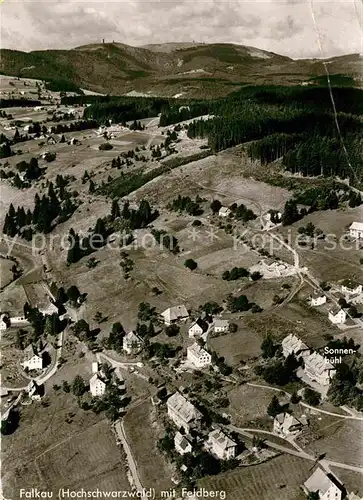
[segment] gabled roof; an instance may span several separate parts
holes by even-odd
[[[350,229],[354,230],[358,230],[363,231],[363,223],[359,222],[353,222],[350,227]]]
[[[334,368],[334,366],[324,357],[318,353],[314,352],[305,358],[305,366],[307,366],[313,369],[315,373],[319,374],[323,374],[326,371],[335,369]]]
[[[193,421],[193,420],[202,418],[202,415],[197,408],[178,392],[177,392],[168,398],[167,402],[167,406],[174,411],[180,415],[187,423]]]
[[[335,486],[343,492],[345,492],[345,488],[334,475],[330,473],[328,474],[318,467],[310,477],[304,484],[305,488],[310,492],[319,492],[322,496],[333,486]]]
[[[36,349],[33,344],[31,344],[24,349],[24,354],[23,361],[25,362],[30,360],[31,359],[35,356],[41,357],[38,353]]]
[[[287,335],[282,341],[282,346],[288,350],[292,352],[296,353],[303,350],[307,350],[310,348],[304,343],[303,343],[301,339],[292,334]]]
[[[330,308],[329,314],[333,315],[334,316],[335,316],[341,312],[341,311],[345,312],[344,311],[341,307],[338,306],[334,306],[331,310]]]
[[[294,426],[298,425],[302,425],[302,422],[301,422],[292,415],[288,413],[279,413],[275,418],[275,419],[279,424],[284,426],[287,429]]]
[[[346,278],[342,283],[342,286],[344,286],[351,289],[356,289],[359,285],[360,287],[360,283],[359,283],[354,280],[350,278]]]
[[[214,320],[214,326],[217,327],[228,327],[229,325],[229,321],[224,319],[218,319],[218,318]]]
[[[199,357],[206,354],[210,356],[212,356],[196,342],[187,348],[187,352],[190,353],[196,357]]]
[[[208,329],[208,323],[201,318],[199,318],[191,325],[190,330],[193,326],[197,325],[201,328],[203,332],[207,331]]]
[[[188,446],[192,446],[191,445],[187,438],[179,432],[177,432],[174,439],[174,443],[184,450],[188,448]]]
[[[189,314],[185,306],[186,305],[180,305],[176,306],[173,306],[167,309],[160,314],[164,317],[165,321],[170,322],[178,320],[180,318],[185,318],[189,317]]]
[[[209,440],[217,444],[222,448],[225,450],[229,448],[237,446],[237,443],[235,442],[219,429],[216,429],[211,432],[210,432],[208,436]]]
[[[131,343],[135,342],[139,343],[142,342],[141,338],[133,331],[131,331],[125,335],[123,339],[124,342],[127,343]]]
[[[318,290],[314,290],[313,294],[311,296],[312,298],[316,298],[325,297],[325,295],[323,291]]]
[[[89,382],[91,387],[92,386],[94,385],[98,382],[100,382],[105,385],[107,385],[106,384],[99,375],[98,373],[95,373],[91,378]]]

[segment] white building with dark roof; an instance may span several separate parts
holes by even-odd
[[[194,338],[196,336],[200,336],[208,330],[208,323],[201,318],[198,318],[190,327],[188,330],[188,334],[190,338]]]
[[[362,284],[360,284],[351,279],[347,279],[343,281],[341,289],[343,294],[344,293],[348,295],[358,295],[362,293]]]
[[[186,434],[189,434],[191,428],[199,427],[202,417],[201,412],[191,403],[183,396],[178,392],[177,392],[168,398],[167,403],[167,409],[169,418],[171,419],[178,428],[183,428]]]
[[[215,429],[208,434],[208,439],[205,444],[206,448],[213,454],[221,460],[228,460],[235,457],[237,447],[237,443],[231,439],[223,432],[219,429]]]
[[[341,308],[337,306],[332,308],[329,312],[328,317],[332,324],[344,324],[346,320],[346,312]]]
[[[342,483],[338,479],[338,478],[331,473],[328,473],[320,468],[317,468],[314,472],[304,484],[303,487],[304,491],[308,494],[313,493],[319,493],[319,500],[343,500],[346,496],[346,490]]]
[[[37,349],[31,344],[24,351],[24,356],[23,360],[20,364],[24,369],[33,370],[42,370],[43,368],[43,360],[42,356],[38,353]]]
[[[289,354],[294,354],[297,358],[301,357],[305,357],[309,355],[311,351],[309,347],[300,339],[291,333],[282,340],[282,348],[284,357],[291,355]]]
[[[211,365],[211,359],[212,359],[211,355],[196,342],[187,348],[187,360],[191,362],[195,367],[200,368],[204,368]]]
[[[324,357],[315,351],[314,353],[304,359],[304,373],[312,380],[323,386],[329,385],[331,380],[336,374],[336,370],[334,366]]]
[[[310,298],[310,305],[314,307],[316,307],[324,304],[327,302],[327,298],[325,294],[323,292],[319,291],[314,291]]]
[[[93,397],[99,397],[103,396],[106,390],[106,384],[102,379],[98,373],[94,373],[89,382],[90,391]]]
[[[191,453],[192,451],[192,446],[188,439],[183,435],[179,432],[177,432],[174,438],[174,441],[175,449],[179,454],[183,455],[187,453]]]
[[[170,325],[176,321],[185,320],[189,318],[189,314],[185,306],[186,305],[179,305],[177,306],[173,306],[167,309],[161,313],[161,315],[164,319],[164,321],[166,325]]]
[[[352,238],[359,239],[363,238],[363,223],[359,222],[353,222],[350,227],[349,230],[350,235]]]
[[[227,333],[229,330],[229,322],[228,320],[216,318],[213,322],[213,325],[215,333]]]
[[[131,331],[130,332],[126,334],[123,338],[123,350],[130,354],[139,352],[142,346],[142,340],[135,332]]]

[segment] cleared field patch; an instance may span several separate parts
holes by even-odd
[[[208,340],[208,344],[216,351],[218,355],[224,357],[227,363],[233,366],[240,364],[241,361],[245,361],[249,358],[260,355],[260,350],[261,338],[257,333],[244,325],[243,322],[235,321],[233,317],[229,319],[238,325],[238,331],[235,333],[231,333],[218,337],[210,337]]]
[[[13,268],[14,263],[13,261],[6,259],[0,258],[0,288],[2,288],[8,285],[13,279],[12,266]]]
[[[225,491],[227,500],[303,500],[305,497],[300,489],[300,485],[310,476],[311,462],[297,457],[285,455],[281,455],[269,461],[259,465],[242,468],[213,477],[204,478],[199,482],[199,486],[211,490]]]
[[[232,415],[232,420],[234,425],[243,427],[245,423],[258,418],[263,418],[267,416],[267,409],[272,397],[275,393],[274,391],[260,390],[254,387],[244,384],[229,391],[228,395],[230,402],[227,412]],[[271,422],[271,428],[272,426],[272,420]]]
[[[171,468],[159,451],[156,444],[157,440],[163,436],[163,431],[159,427],[156,419],[152,414],[153,409],[150,400],[141,404],[137,407],[129,411],[124,419],[124,426],[127,440],[132,450],[140,475],[141,482],[145,488],[151,487],[156,489],[156,493],[169,488],[173,485],[170,478],[172,474]]]

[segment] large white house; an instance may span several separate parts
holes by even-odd
[[[99,397],[103,396],[106,390],[106,383],[103,381],[98,373],[94,373],[89,382],[90,390],[91,393],[93,397]]]
[[[231,211],[228,207],[224,207],[222,206],[219,211],[219,216],[224,217],[226,217],[230,215]]]
[[[208,439],[205,444],[206,448],[208,449],[221,460],[228,460],[235,457],[236,454],[237,444],[224,433],[219,429],[215,429],[208,434]]]
[[[43,369],[43,359],[34,346],[31,343],[24,351],[24,356],[23,360],[20,364],[24,369],[33,370],[39,370]]]
[[[275,417],[273,427],[273,432],[278,435],[284,437],[295,435],[299,434],[303,427],[303,423],[292,415],[288,413],[280,413]]]
[[[195,366],[198,368],[205,368],[211,364],[211,355],[196,342],[187,348],[187,360],[191,362]]]
[[[346,495],[346,490],[342,483],[338,479],[338,478],[331,473],[328,473],[320,468],[317,468],[314,472],[304,484],[303,487],[304,491],[308,494],[313,493],[319,493],[319,500],[342,500]]]
[[[189,327],[188,332],[190,338],[194,338],[196,336],[200,336],[208,330],[208,323],[201,318],[199,318]]]
[[[323,386],[329,385],[331,380],[335,375],[336,371],[335,367],[324,357],[315,351],[314,353],[304,359],[304,365],[305,363],[304,371],[307,376],[312,380]]]
[[[314,291],[310,299],[310,305],[314,307],[322,305],[326,303],[327,302],[327,298],[325,294],[319,291]]]
[[[345,323],[346,319],[346,313],[342,308],[338,307],[333,307],[329,312],[328,317],[330,321],[334,324],[341,324]]]
[[[349,230],[350,236],[354,238],[359,239],[363,238],[363,223],[359,222],[353,222],[350,227]]]
[[[178,428],[183,428],[186,434],[189,434],[191,428],[198,428],[202,419],[202,415],[200,411],[182,395],[178,391],[168,398],[167,403],[167,409],[169,418],[171,419]]]
[[[214,331],[216,333],[225,333],[229,331],[229,322],[228,320],[216,318],[213,323]]]
[[[123,350],[124,350],[129,354],[135,353],[139,352],[142,346],[142,340],[135,332],[131,331],[130,332],[126,334],[123,338]]]
[[[185,306],[186,305],[180,305],[178,306],[174,306],[167,309],[161,313],[161,315],[164,319],[164,321],[166,325],[170,325],[174,322],[175,322],[179,320],[186,320],[189,316],[189,314]]]
[[[175,449],[179,454],[183,455],[186,453],[191,453],[192,451],[192,446],[188,439],[183,435],[179,432],[177,432],[174,438],[174,441]]]
[[[344,293],[350,295],[358,295],[362,293],[362,285],[358,283],[351,279],[348,279],[343,281],[341,289],[343,294]]]
[[[291,355],[289,354],[294,354],[297,358],[302,357],[304,358],[310,354],[310,348],[297,337],[292,334],[287,335],[282,341],[282,348],[284,357]]]

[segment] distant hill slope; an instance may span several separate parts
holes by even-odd
[[[42,79],[57,79],[68,80],[81,87],[102,93],[123,94],[134,91],[166,96],[181,95],[188,97],[220,96],[228,93],[247,83],[292,85],[301,83],[326,74],[322,60],[296,60],[252,47],[229,44],[199,44],[185,43],[153,44],[143,47],[133,47],[120,43],[86,45],[69,50],[53,50],[25,52],[4,49],[0,50],[0,70],[3,74]],[[358,54],[354,54],[325,60],[330,73],[345,75],[354,79],[350,79],[351,84],[361,86],[361,59]]]

